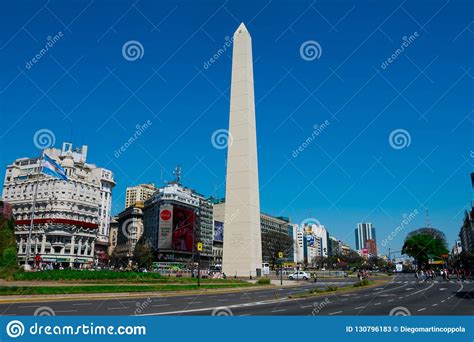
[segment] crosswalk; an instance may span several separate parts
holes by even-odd
[[[470,280],[466,280],[461,282],[454,280],[449,281],[451,282],[439,281],[436,280],[432,282],[415,281],[417,280],[411,281],[401,281],[391,280],[390,283],[397,284],[414,284],[416,283],[420,284],[427,283],[425,284],[433,283],[437,284],[438,283],[442,284],[457,283],[468,283],[466,284],[474,283],[474,281]]]

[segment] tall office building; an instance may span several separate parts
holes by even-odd
[[[370,223],[358,223],[357,228],[355,228],[355,238],[356,250],[360,252],[361,251],[367,248],[366,243],[369,240],[373,240],[373,243],[376,244],[376,240],[375,227]]]
[[[260,209],[255,112],[252,48],[252,39],[243,22],[235,32],[233,38],[232,74],[230,102],[229,135],[226,182],[226,203],[225,220],[226,224],[223,249],[223,271],[230,276],[253,276],[261,274],[262,260],[262,253],[260,223]]]
[[[30,257],[39,254],[44,262],[52,262],[69,266],[81,267],[85,264],[106,263],[109,234],[112,190],[115,185],[113,174],[111,171],[86,162],[87,146],[73,149],[71,143],[64,143],[62,149],[48,148],[43,152],[63,167],[69,179],[65,181],[42,174],[40,168],[40,161],[38,157],[16,159],[13,164],[7,166],[3,190],[3,199],[11,205],[15,219],[15,232],[18,248],[18,258],[21,264],[25,262],[27,245],[30,246]],[[33,227],[30,244],[28,242],[33,200],[37,182],[37,196]]]
[[[144,202],[148,199],[155,193],[158,188],[152,183],[147,184],[142,184],[132,187],[127,187],[126,191],[125,208],[127,208],[139,202]]]

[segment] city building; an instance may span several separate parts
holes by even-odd
[[[232,73],[231,80],[229,124],[229,139],[232,139],[227,147],[226,194],[227,205],[225,214],[226,232],[224,236],[223,265],[223,272],[230,275],[245,276],[260,276],[262,266],[262,254],[258,170],[255,107],[252,50],[252,39],[245,25],[242,22],[233,35]],[[236,212],[240,213],[234,216]]]
[[[158,254],[158,261],[169,261],[187,263],[191,262],[198,254],[197,244],[202,242],[201,261],[208,264],[212,263],[213,231],[214,233],[213,204],[211,200],[206,198],[192,190],[181,185],[176,181],[158,189],[151,198],[145,201],[143,210],[144,220],[144,233],[151,246]]]
[[[469,211],[465,211],[464,221],[459,233],[460,242],[461,246],[463,252],[474,252],[474,208]]]
[[[376,241],[375,227],[373,227],[371,223],[358,223],[357,228],[355,228],[355,241],[356,249],[359,253],[363,252],[361,251],[366,248],[366,244],[367,240],[372,240]]]
[[[63,143],[62,149],[46,148],[43,152],[63,167],[69,180],[65,181],[41,174],[40,157],[20,158],[7,166],[3,190],[3,199],[11,205],[15,219],[15,232],[18,249],[18,259],[21,264],[25,263],[35,190],[37,194],[30,250],[30,258],[38,254],[44,263],[52,263],[66,267],[82,267],[106,263],[109,234],[112,190],[115,185],[113,174],[110,170],[87,163],[87,146],[73,149],[71,143]]]
[[[125,210],[118,214],[117,223],[118,221],[117,230],[117,244],[115,248],[115,256],[120,259],[132,261],[136,245],[142,236],[144,231],[143,214],[143,202],[138,201],[131,206],[126,208]]]
[[[109,236],[109,240],[108,255],[111,256],[115,249],[117,245],[118,225],[118,217],[116,216],[112,216],[111,219],[110,223]]]
[[[376,243],[374,239],[368,239],[365,243],[365,248],[367,251],[368,257],[376,257],[377,255],[377,250]]]
[[[152,196],[156,192],[157,188],[152,182],[148,184],[142,184],[132,187],[127,187],[126,191],[125,208],[127,208],[133,205],[137,202],[144,202]]]
[[[260,213],[260,231],[262,235],[269,233],[279,233],[287,235],[293,239],[293,226],[290,222],[289,218],[283,217],[277,217],[264,213]],[[227,233],[227,224],[226,217],[231,221],[239,215],[237,212],[229,216],[225,216],[226,208],[225,199],[221,199],[214,202],[214,226],[216,230],[216,224],[221,233],[217,235],[225,238],[224,229]],[[288,262],[293,262],[295,250],[292,246],[285,257]],[[220,240],[216,240],[216,233],[214,239],[214,244],[215,248],[219,249],[225,246],[225,242],[221,245]],[[265,253],[261,254],[266,263],[273,258],[271,255],[264,255]],[[215,252],[218,256],[218,251]]]
[[[295,259],[296,263],[300,264],[304,263],[305,254],[304,247],[305,246],[304,241],[304,232],[302,228],[298,226],[297,225],[295,244],[296,257]]]
[[[460,240],[455,240],[454,245],[451,251],[451,255],[453,256],[457,256],[462,253],[462,245]]]

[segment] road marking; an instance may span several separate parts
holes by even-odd
[[[413,290],[415,288],[407,288],[406,291]]]
[[[422,308],[416,311],[420,312],[426,310],[426,308]]]
[[[77,312],[79,310],[57,310],[54,312],[59,313],[73,312]]]
[[[387,301],[390,302],[394,301],[394,299],[390,299],[390,300]]]
[[[218,301],[220,302],[227,301],[229,300],[227,299],[219,299]]]
[[[362,309],[366,307],[367,306],[362,306],[354,308],[356,310]]]
[[[18,306],[18,308],[37,308],[40,306],[38,305],[21,305],[23,306]]]
[[[156,305],[152,305],[152,307],[162,307],[169,306],[172,304],[154,304]]]
[[[398,297],[398,299],[402,299],[404,297]]]
[[[441,303],[444,303],[445,301],[446,300],[442,300]]]
[[[242,314],[238,316],[243,316],[241,317],[246,316],[251,316],[251,314]]]
[[[313,305],[305,305],[307,306],[302,306],[299,308],[305,309],[306,308],[313,307]]]
[[[201,301],[194,301],[189,304],[200,304],[203,302]]]
[[[441,288],[438,290],[443,291],[447,289],[448,288]]]
[[[385,289],[380,287],[379,288],[375,288],[374,291],[379,291]]]
[[[439,304],[434,303],[436,304],[431,305],[434,307],[438,305]]]
[[[74,303],[71,305],[75,306],[79,306],[92,305],[92,303]]]
[[[116,310],[125,309],[129,309],[129,307],[116,307],[114,308],[107,308],[107,310]]]
[[[272,310],[271,312],[273,313],[286,311],[286,309],[280,309],[276,310]]]
[[[330,315],[334,315],[344,312],[342,311],[336,311],[338,312],[334,312],[327,314]]]
[[[381,302],[377,303],[373,304],[376,306],[381,304]]]

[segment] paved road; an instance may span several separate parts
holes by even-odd
[[[209,315],[226,315],[230,314],[238,316],[263,315],[381,315],[398,314],[425,315],[474,315],[474,280],[460,283],[454,281],[446,283],[439,280],[432,283],[417,283],[412,274],[402,274],[394,277],[391,281],[380,286],[360,290],[351,293],[327,294],[317,297],[301,299],[288,299],[289,295],[306,291],[314,287],[341,286],[354,280],[341,280],[315,284],[308,282],[300,287],[267,289],[216,294],[185,295],[169,297],[150,297],[123,299],[91,300],[78,300],[36,303],[16,303],[0,305],[0,315],[32,315],[39,309],[39,314],[53,312],[57,315]]]

